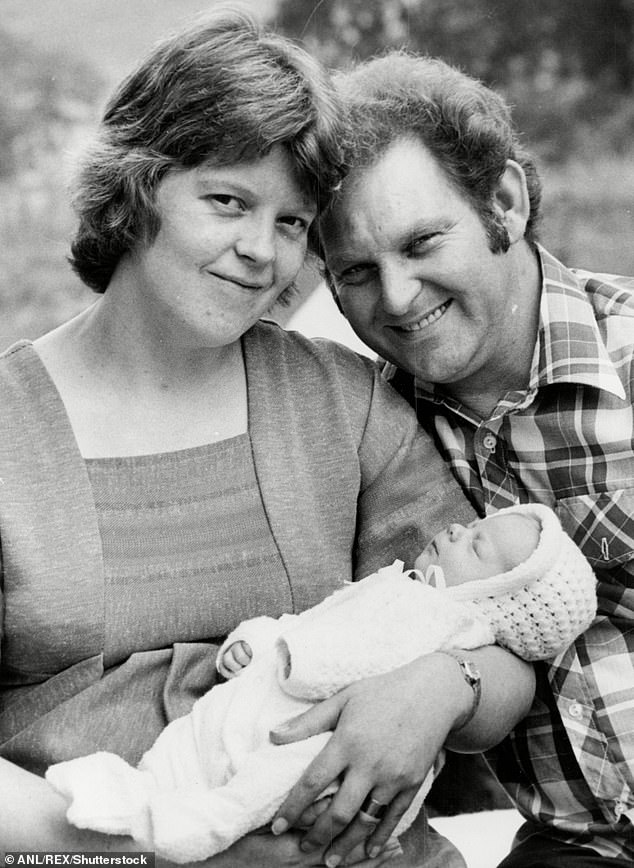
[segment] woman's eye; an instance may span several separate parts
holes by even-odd
[[[214,204],[220,206],[222,210],[237,212],[244,210],[244,206],[241,200],[235,196],[228,194],[216,193],[218,194],[213,194],[208,197]]]
[[[309,225],[308,221],[303,218],[291,215],[279,217],[279,223],[284,227],[285,231],[293,237],[299,237],[307,232]]]

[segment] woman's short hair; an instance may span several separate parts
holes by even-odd
[[[337,96],[324,70],[300,46],[264,28],[243,12],[224,12],[198,20],[193,26],[160,42],[118,88],[106,106],[95,143],[86,154],[76,181],[74,204],[80,221],[71,249],[70,262],[83,281],[97,292],[104,292],[121,257],[139,245],[152,243],[161,224],[154,197],[158,184],[171,168],[189,169],[208,161],[221,166],[264,156],[277,144],[286,148],[292,159],[300,186],[322,207],[341,179],[341,116]]]
[[[427,147],[454,186],[470,203],[480,217],[488,233],[490,248],[496,252],[508,249],[508,234],[493,208],[493,193],[509,159],[515,160],[525,171],[530,201],[530,213],[525,233],[527,241],[535,241],[541,201],[541,184],[534,161],[521,146],[513,126],[509,109],[501,96],[468,75],[440,60],[403,51],[394,51],[374,59],[361,63],[349,71],[338,73],[333,79],[342,98],[347,120],[347,137],[344,148],[344,160],[348,170],[373,164],[396,140],[405,137],[414,137]]]

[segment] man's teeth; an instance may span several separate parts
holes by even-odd
[[[449,307],[450,301],[444,303],[437,308],[425,317],[415,323],[400,326],[401,329],[405,331],[415,331],[426,327],[441,317],[448,307]]]

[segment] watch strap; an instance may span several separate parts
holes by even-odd
[[[454,732],[461,730],[473,719],[479,707],[481,699],[481,673],[474,661],[461,651],[452,649],[443,649],[436,652],[450,657],[455,660],[458,664],[463,677],[466,682],[471,688],[473,692],[473,699],[471,708],[466,718],[462,721],[460,725]]]

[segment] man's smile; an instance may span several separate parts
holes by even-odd
[[[411,323],[389,326],[397,331],[412,332],[417,332],[427,327],[435,322],[443,316],[452,303],[452,298],[437,307],[420,319]]]

